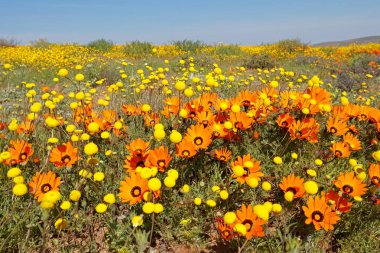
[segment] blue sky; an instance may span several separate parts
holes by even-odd
[[[185,39],[200,40],[211,44],[221,42],[247,45],[273,42],[288,38],[298,38],[304,42],[311,43],[334,40],[340,40],[373,35],[380,35],[380,0],[222,0],[138,0],[134,1],[124,0],[5,0],[0,0],[0,38],[13,38],[25,44],[32,40],[43,38],[53,42],[72,42],[85,43],[100,38],[109,39],[119,44],[135,40],[147,41],[157,44],[164,44],[172,41]]]

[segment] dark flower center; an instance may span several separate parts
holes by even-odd
[[[374,176],[371,178],[371,182],[376,185],[378,185],[380,182],[380,178],[378,176]]]
[[[324,215],[319,211],[314,211],[312,214],[312,219],[318,222],[319,222],[323,221],[324,217]]]
[[[334,127],[331,127],[330,130],[331,133],[336,133],[337,131],[338,130]]]
[[[19,159],[23,161],[24,160],[27,158],[27,154],[28,153],[24,152],[19,155]]]
[[[159,167],[164,167],[166,163],[165,160],[159,160],[158,159],[157,164]]]
[[[344,154],[339,150],[336,150],[334,154],[335,154],[336,157],[340,157]]]
[[[199,146],[200,145],[204,142],[203,141],[202,137],[197,137],[194,139],[194,143]]]
[[[45,193],[49,192],[52,188],[52,186],[48,183],[44,184],[41,186],[41,190],[44,194]]]
[[[290,191],[291,192],[295,195],[297,192],[297,190],[293,187],[289,187],[284,191],[286,192]]]
[[[187,157],[188,155],[189,157],[190,153],[188,150],[184,150],[183,152],[182,150],[182,155]]]
[[[288,126],[288,122],[284,121],[284,123],[283,121],[281,125],[284,127],[287,127]]]
[[[226,157],[223,155],[222,154],[219,158],[219,160],[224,161],[226,160]]]
[[[71,161],[71,157],[68,155],[66,155],[61,158],[61,162],[65,163],[65,164]]]
[[[242,223],[246,228],[248,233],[249,232],[250,232],[253,226],[253,221],[249,219],[245,219]]]
[[[130,192],[133,197],[135,197],[135,198],[140,196],[142,191],[141,192],[141,187],[137,186],[134,186],[131,190]]]
[[[353,187],[349,185],[344,185],[342,188],[343,192],[348,194],[353,192]]]

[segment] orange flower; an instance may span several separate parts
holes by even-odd
[[[169,151],[167,147],[161,146],[159,147],[154,149],[150,151],[147,159],[148,165],[152,167],[156,167],[162,172],[168,167],[171,160],[172,159],[169,153]]]
[[[194,119],[200,124],[204,126],[205,127],[209,127],[207,126],[213,125],[214,122],[216,117],[212,112],[208,111],[203,111],[199,113],[198,113]]]
[[[327,131],[335,135],[336,136],[341,136],[343,135],[349,130],[346,123],[347,121],[347,119],[345,120],[338,116],[334,117],[333,116],[329,118],[326,125]]]
[[[145,167],[146,160],[148,156],[148,154],[147,154],[143,156],[139,155],[126,156],[126,158],[124,161],[124,168],[127,169],[127,172],[134,173],[137,167]]]
[[[260,237],[264,237],[263,227],[261,226],[265,224],[265,221],[257,217],[257,215],[253,212],[253,208],[252,205],[250,205],[246,206],[244,203],[241,208],[241,210],[237,210],[236,215],[237,217],[235,223],[239,223],[244,225],[245,226],[247,231],[246,236],[246,237],[249,241],[253,236]]]
[[[293,123],[294,119],[289,113],[284,113],[279,115],[276,122],[277,122],[278,126],[280,126],[282,128],[289,128],[292,123]]]
[[[195,145],[196,149],[197,150],[201,149],[205,149],[211,144],[212,140],[212,132],[209,128],[205,128],[201,125],[192,125],[191,127],[187,129],[187,132],[184,139],[188,141],[190,141]]]
[[[344,174],[341,173],[339,177],[335,180],[334,181],[335,186],[339,188],[342,192],[349,195],[353,197],[360,196],[361,196],[366,193],[367,189],[365,184],[360,180],[356,178],[355,174],[352,170],[352,172],[348,172]]]
[[[284,177],[279,185],[283,192],[285,193],[289,191],[293,193],[294,194],[294,198],[303,198],[305,195],[305,191],[303,183],[304,183],[304,179],[298,176],[293,175],[295,174],[291,174],[286,177]]]
[[[132,141],[131,141],[129,145],[126,145],[127,150],[129,151],[131,155],[141,156],[145,156],[149,150],[148,149],[150,142],[146,142],[140,138],[137,139]]]
[[[138,108],[136,106],[132,105],[128,104],[130,105],[122,105],[122,108],[121,108],[124,113],[128,116],[137,115],[138,113]]]
[[[160,122],[160,118],[158,114],[153,112],[154,113],[148,114],[147,113],[144,117],[145,126],[150,127],[151,127]]]
[[[58,168],[66,166],[67,167],[72,168],[73,165],[78,161],[79,157],[77,156],[78,150],[78,148],[73,148],[72,143],[70,142],[65,143],[67,144],[60,145],[53,149],[51,152],[50,156],[49,161],[55,164]]]
[[[47,173],[41,173],[37,172],[34,177],[33,175],[32,182],[28,183],[30,190],[31,193],[37,198],[38,202],[41,202],[46,193],[53,190],[54,191],[59,191],[59,186],[61,183],[60,177],[56,177],[56,175],[50,171]]]
[[[125,180],[120,182],[119,194],[118,195],[121,199],[123,203],[128,201],[130,205],[134,205],[134,204],[142,202],[144,193],[148,191],[148,180],[146,179],[141,178],[139,174],[135,173],[130,173],[130,177],[126,177]]]
[[[369,172],[369,176],[372,184],[377,185],[375,186],[380,187],[380,164],[372,164],[371,162]]]
[[[180,143],[176,144],[176,155],[183,158],[189,158],[194,156],[197,154],[195,145],[193,142],[183,139]]]
[[[234,174],[232,174],[232,177],[235,178],[241,184],[248,181],[251,178],[256,178],[259,182],[264,175],[260,170],[261,169],[260,165],[261,161],[255,161],[255,159],[249,154],[247,155],[242,156],[244,157],[237,157],[237,159],[231,163],[231,167],[238,166],[242,166],[245,172],[243,176],[239,177],[238,177]]]
[[[345,197],[341,196],[339,196],[339,194],[333,190],[331,190],[325,195],[323,191],[322,196],[326,196],[326,203],[330,206],[333,211],[338,211],[342,213],[347,212],[349,212],[352,205],[352,203],[348,201],[349,199]]]
[[[235,131],[240,130],[245,130],[251,127],[252,126],[253,118],[248,117],[246,112],[241,112],[233,113],[234,112],[230,113],[230,120],[233,126],[233,130]]]
[[[19,126],[17,130],[17,132],[20,136],[21,133],[25,133],[26,136],[29,136],[34,130],[34,123],[31,121],[27,119],[27,120],[24,121],[26,122],[22,122]]]
[[[34,151],[31,144],[24,140],[11,140],[10,143],[12,147],[8,148],[8,152],[12,153],[11,154],[11,158],[4,162],[8,165],[14,165],[22,163],[26,163],[34,152]]]
[[[215,157],[217,160],[226,162],[230,160],[231,158],[232,152],[227,149],[226,147],[222,147],[222,148],[215,150]]]
[[[330,207],[326,203],[326,199],[323,195],[322,197],[316,196],[315,197],[309,196],[307,203],[307,206],[302,207],[304,213],[307,218],[305,222],[307,224],[313,223],[316,230],[320,230],[322,228],[327,231],[334,229],[333,225],[334,225],[341,219],[337,215],[337,213],[332,211]]]
[[[346,133],[343,137],[343,142],[349,146],[350,150],[358,150],[362,149],[360,141],[357,136],[354,136],[354,135],[350,133]]]
[[[233,238],[236,234],[233,230],[233,229],[232,225],[228,225],[224,223],[224,219],[222,218],[217,218],[215,219],[218,225],[218,231],[221,236],[224,240],[228,241]]]
[[[308,140],[310,143],[314,143],[318,142],[318,137],[317,135],[319,131],[319,125],[314,118],[307,118],[301,121],[297,120],[293,121],[288,130],[291,136],[291,140],[300,139],[300,140],[304,139]]]
[[[335,157],[340,158],[344,158],[349,157],[351,153],[349,147],[349,146],[342,142],[335,142],[331,148],[330,149],[333,153]]]

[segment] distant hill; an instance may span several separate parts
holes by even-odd
[[[367,36],[369,37],[364,37],[347,40],[339,41],[335,41],[325,42],[312,45],[314,46],[346,46],[352,44],[361,44],[376,43],[380,43],[380,36]]]

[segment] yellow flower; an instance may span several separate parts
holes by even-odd
[[[270,191],[272,186],[271,185],[269,182],[266,181],[262,183],[262,189],[265,191]]]
[[[22,196],[26,194],[28,192],[28,188],[25,184],[21,183],[20,184],[16,184],[13,188],[13,190],[12,190],[14,195],[18,196]]]
[[[273,204],[272,209],[273,212],[276,213],[281,213],[282,209],[282,206],[279,204]]]
[[[165,186],[169,188],[171,188],[175,186],[176,182],[174,178],[167,176],[169,177],[165,177],[164,182]]]
[[[153,213],[155,209],[155,204],[151,202],[146,202],[148,203],[144,203],[143,208],[142,208],[144,213],[149,214]]]
[[[103,181],[104,177],[105,179],[105,174],[102,172],[97,172],[93,175],[94,181]]]
[[[235,232],[242,236],[245,236],[247,232],[247,230],[245,226],[245,225],[238,223],[240,224],[236,224],[233,229],[234,231]]]
[[[114,204],[116,201],[115,195],[111,193],[107,194],[103,197],[103,199],[104,201],[109,204]]]
[[[190,190],[190,186],[187,184],[186,184],[182,187],[182,191],[185,193],[188,193]]]
[[[292,202],[294,198],[294,193],[290,191],[287,191],[284,195],[285,200],[289,202]]]
[[[151,110],[151,106],[148,104],[143,104],[141,108],[142,111],[145,112],[149,112]]]
[[[235,222],[236,218],[236,214],[233,212],[228,212],[224,215],[223,219],[224,217],[224,222],[227,224],[233,224]]]
[[[162,129],[156,129],[154,132],[154,136],[158,142],[159,141],[160,141],[164,139],[166,135],[165,131]]]
[[[154,206],[154,213],[158,213],[156,214],[163,212],[164,208],[162,204],[158,203],[157,202]]]
[[[273,158],[273,162],[278,165],[282,164],[283,162],[281,157],[277,156]]]
[[[101,214],[102,213],[106,212],[107,208],[107,205],[103,203],[99,203],[95,208],[96,212]]]
[[[84,75],[79,73],[77,75],[76,73],[75,80],[79,81],[83,81],[84,79]]]
[[[317,175],[316,171],[312,169],[307,169],[307,171],[306,171],[309,176],[314,177]]]
[[[248,179],[247,183],[249,187],[254,188],[258,187],[259,181],[255,178],[252,177]]]
[[[76,202],[79,201],[79,200],[81,196],[81,192],[77,190],[72,190],[70,193],[69,197],[72,201]]]
[[[255,205],[253,209],[254,209],[254,213],[260,218],[265,221],[268,221],[269,217],[269,212],[267,208],[263,205]]]
[[[20,175],[21,174],[21,170],[17,167],[12,167],[14,168],[9,169],[7,173],[7,177],[10,178],[14,178]]]
[[[177,132],[179,131],[173,130],[170,135],[169,138],[171,142],[176,144],[177,143],[181,142],[182,138],[182,137],[181,133]]]
[[[378,150],[372,153],[372,157],[377,161],[380,161],[380,150]]]
[[[315,162],[316,165],[319,166],[323,165],[323,161],[320,159],[316,159]]]
[[[239,165],[237,165],[232,168],[233,172],[236,177],[240,177],[244,175],[245,171],[243,167]]]
[[[58,230],[60,230],[65,229],[68,225],[66,219],[60,218],[59,219],[58,218],[54,224],[54,227]]]
[[[228,191],[224,190],[222,190],[221,192],[220,190],[219,196],[220,194],[220,198],[224,200],[228,199],[229,195]]]
[[[194,204],[199,206],[199,204],[200,206],[202,202],[201,198],[197,197],[195,198],[194,199]]]
[[[152,191],[156,191],[160,189],[161,189],[161,181],[157,178],[151,178],[148,182],[148,188]]]
[[[131,222],[133,226],[133,227],[137,227],[142,225],[143,223],[143,219],[142,215],[138,216],[134,216],[131,221]]]
[[[214,200],[210,199],[209,198],[206,202],[207,205],[211,207],[215,207],[216,206],[216,202]]]
[[[314,181],[308,180],[310,181],[306,181],[304,184],[305,191],[309,194],[316,194],[318,191],[318,184]]]
[[[24,177],[22,176],[17,176],[13,178],[13,182],[16,184],[20,184],[24,183]]]
[[[95,143],[91,142],[87,144],[86,144],[84,148],[84,150],[85,154],[89,156],[92,155],[96,154],[98,151],[98,147]]]
[[[63,68],[64,69],[60,69],[57,74],[59,76],[64,77],[68,75],[68,70],[67,70]]]
[[[63,201],[60,206],[60,207],[62,210],[66,210],[70,209],[71,205],[72,204],[68,201]]]
[[[87,127],[88,131],[92,133],[96,133],[99,132],[100,127],[98,123],[94,122],[90,122],[92,123],[89,123]]]

